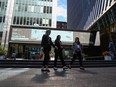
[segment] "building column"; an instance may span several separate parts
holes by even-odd
[[[56,17],[57,13],[56,15],[57,10],[56,12],[57,7],[56,9],[57,5],[58,0],[57,2],[57,0],[53,0],[52,5],[53,3],[52,7],[53,5],[52,10],[52,26],[50,27],[56,28]]]
[[[8,0],[6,12],[5,18],[5,22],[3,26],[3,32],[1,45],[2,43],[3,47],[7,49],[8,47],[9,34],[11,23],[12,25],[12,21],[13,17],[12,19],[13,15],[13,9],[15,4],[15,0]]]

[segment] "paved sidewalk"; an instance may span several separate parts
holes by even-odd
[[[83,71],[78,68],[69,69],[65,71],[62,69],[61,68],[56,71],[54,71],[51,67],[50,69],[50,73],[45,73],[47,72],[42,73],[40,68],[38,69],[36,68],[35,70],[34,68],[30,69],[27,71],[23,72],[16,76],[14,76],[2,81],[0,81],[0,87],[116,87],[116,67],[109,67],[107,68],[87,68],[85,69],[87,70]]]

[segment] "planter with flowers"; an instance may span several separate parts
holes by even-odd
[[[101,54],[104,56],[104,60],[111,60],[111,57],[109,51],[106,51]]]

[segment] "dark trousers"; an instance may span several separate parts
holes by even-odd
[[[62,51],[58,50],[56,51],[55,52],[55,58],[54,63],[54,67],[56,67],[57,63],[57,59],[59,58],[60,59],[63,66],[65,66],[66,65],[64,61]]]
[[[46,50],[43,50],[44,54],[44,57],[43,66],[48,66],[48,63],[50,59],[50,53],[49,55],[50,51]]]
[[[81,52],[80,51],[78,52],[74,54],[73,53],[73,58],[71,62],[70,63],[71,66],[77,57],[78,57],[79,61],[79,62],[80,67],[83,67],[83,63],[82,62],[83,58]]]

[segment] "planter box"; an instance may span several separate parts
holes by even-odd
[[[112,60],[111,57],[112,56],[104,56],[104,60]]]
[[[4,54],[3,56],[2,54],[0,57],[0,60],[4,60],[5,58]]]

